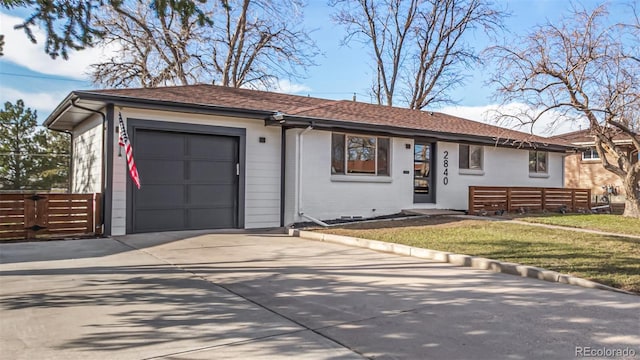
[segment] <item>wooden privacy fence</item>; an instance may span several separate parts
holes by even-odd
[[[576,212],[580,210],[589,211],[591,207],[591,189],[552,188],[530,187],[503,187],[469,186],[469,213],[474,214],[483,210],[488,212],[503,211],[511,212],[524,211],[559,211]]]
[[[45,237],[61,237],[75,235],[101,235],[101,208],[102,194],[22,194],[0,194],[0,240],[7,239],[33,239]]]

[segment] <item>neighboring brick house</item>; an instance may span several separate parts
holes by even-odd
[[[564,163],[565,170],[564,181],[564,186],[570,188],[590,188],[595,201],[600,201],[605,194],[612,202],[619,203],[623,203],[625,199],[624,189],[622,185],[622,180],[617,176],[603,167],[601,160],[595,148],[594,136],[587,129],[559,135],[553,138],[568,142],[583,150],[583,151],[573,154],[567,156]],[[638,157],[637,151],[633,147],[630,140],[621,137],[618,139],[613,139],[615,143],[626,148],[628,152],[632,155],[637,163]],[[609,156],[608,160],[613,161]]]

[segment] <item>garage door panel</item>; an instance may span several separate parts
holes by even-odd
[[[193,158],[215,160],[226,160],[235,158],[237,150],[236,140],[232,138],[220,136],[192,135],[188,139],[189,156]]]
[[[147,185],[146,182],[140,190],[137,190],[136,199],[136,204],[138,209],[143,209],[147,208],[160,207],[165,208],[169,207],[184,208],[183,204],[185,203],[185,196],[184,185],[180,184],[168,185]]]
[[[214,207],[224,206],[233,207],[235,203],[235,187],[232,183],[228,185],[188,185],[189,201],[189,205],[201,206],[208,205]]]
[[[184,180],[184,168],[185,164],[184,161],[174,160],[148,159],[141,160],[137,160],[137,165],[140,176],[144,175],[144,184],[171,184],[182,183]]]
[[[191,228],[207,229],[208,228],[234,228],[236,221],[232,211],[228,208],[211,208],[209,209],[193,209],[189,210],[188,215],[189,222],[188,226]]]
[[[239,139],[235,137],[149,130],[140,129],[135,131],[136,141],[136,160],[142,180],[142,189],[134,190],[132,203],[133,231],[138,232],[196,229],[232,228],[238,227],[239,178],[236,174],[236,165],[239,161]]]
[[[193,182],[204,182],[214,184],[227,184],[236,182],[236,163],[227,161],[191,161],[189,168],[189,180]]]
[[[135,213],[135,232],[162,231],[185,229],[184,210],[180,209],[152,209],[147,210],[137,210]]]
[[[184,135],[170,132],[152,131],[138,130],[136,131],[135,144],[135,154],[136,160],[143,158],[181,159],[185,156],[185,139]]]

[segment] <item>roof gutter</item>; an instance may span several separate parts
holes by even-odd
[[[43,127],[44,126],[50,129],[53,124],[65,113],[74,106],[73,103],[78,98],[75,92],[71,92],[54,110],[47,118],[43,123]]]
[[[427,137],[436,140],[489,145],[508,148],[534,149],[539,148],[555,152],[563,152],[572,151],[573,147],[556,144],[547,144],[536,141],[529,142],[538,146],[531,146],[515,145],[513,139],[451,133],[414,129],[384,125],[378,125],[355,122],[348,122],[329,119],[299,117],[294,115],[284,115],[281,120],[275,120],[272,118],[265,119],[265,125],[272,125],[305,128],[312,124],[314,128],[328,130],[367,131],[406,137],[412,138],[421,137]]]
[[[115,106],[144,108],[158,110],[170,110],[174,111],[179,110],[192,113],[225,115],[237,117],[240,116],[258,119],[262,119],[274,113],[275,111],[246,109],[234,107],[210,105],[208,104],[196,104],[162,100],[148,99],[134,97],[102,94],[93,92],[75,92],[76,95],[84,100],[89,100],[113,103]]]
[[[576,142],[572,143],[573,145],[583,147],[590,147],[595,145],[595,144],[594,140],[590,142]],[[620,140],[615,140],[614,138],[613,143],[617,145],[631,145],[633,141],[624,139]]]

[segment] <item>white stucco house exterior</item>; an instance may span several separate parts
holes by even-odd
[[[50,129],[71,132],[73,139],[72,191],[78,193],[104,193],[104,233],[108,235],[184,229],[255,228],[286,226],[297,222],[345,217],[371,217],[397,213],[409,209],[467,209],[468,185],[563,187],[564,158],[570,147],[561,140],[549,139],[438,113],[412,110],[348,101],[340,101],[209,85],[193,85],[147,89],[127,89],[74,91],[65,98],[44,122]],[[129,177],[124,152],[118,145],[118,116],[125,121],[142,185],[138,190]]]

